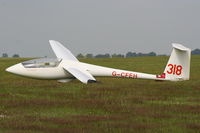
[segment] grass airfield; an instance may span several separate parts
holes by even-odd
[[[67,83],[58,83],[57,81],[49,80],[38,80],[21,77],[5,72],[5,68],[12,65],[30,59],[22,58],[0,58],[0,132],[9,133],[44,133],[42,132],[52,133],[81,132],[90,133],[99,132],[97,133],[108,132],[119,133],[124,132],[151,133],[159,132],[166,133],[170,132],[183,133],[193,132],[195,133],[200,131],[200,56],[192,56],[191,67],[191,78],[189,81],[177,82],[158,82],[150,80],[128,79],[106,78],[96,78],[102,83],[91,84],[85,85],[77,80]],[[82,59],[83,62],[110,67],[155,74],[162,74],[168,59],[168,57],[138,57],[136,58],[128,58],[124,59],[120,58],[108,59]]]

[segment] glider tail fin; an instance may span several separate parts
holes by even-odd
[[[173,48],[172,52],[165,69],[164,72],[166,80],[178,81],[179,80],[189,80],[190,76],[190,65],[191,51],[190,49],[180,44],[174,44],[176,43],[172,44]]]

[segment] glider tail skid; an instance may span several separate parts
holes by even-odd
[[[174,44],[176,43],[172,44],[173,48],[171,55],[165,68],[163,75],[160,75],[166,78],[164,79],[167,80],[174,81],[189,80],[190,76],[190,68],[191,50],[189,48],[185,47],[184,46],[180,44]]]

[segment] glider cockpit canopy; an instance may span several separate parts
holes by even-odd
[[[48,68],[57,67],[60,63],[62,59],[60,59],[54,58],[56,59],[50,58],[42,58],[40,59],[35,59],[23,62],[22,65],[26,68]]]

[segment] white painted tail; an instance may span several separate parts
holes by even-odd
[[[189,80],[190,76],[190,66],[191,50],[189,48],[185,47],[184,46],[180,44],[174,44],[176,43],[172,44],[173,48],[171,55],[164,71],[166,80],[178,81],[179,80]]]

